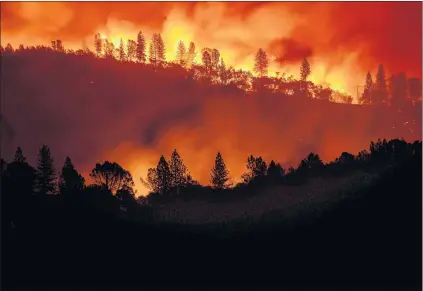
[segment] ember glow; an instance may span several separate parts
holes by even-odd
[[[404,72],[409,76],[421,78],[422,50],[422,2],[373,2],[357,3],[317,2],[313,3],[189,2],[143,2],[15,2],[1,4],[1,44],[11,43],[13,47],[35,45],[49,45],[52,40],[60,39],[67,49],[89,48],[93,50],[93,39],[96,32],[118,46],[121,40],[135,39],[139,30],[144,33],[148,45],[153,33],[161,33],[166,47],[167,61],[176,59],[176,46],[181,39],[186,45],[194,41],[198,53],[203,47],[217,48],[227,65],[252,71],[256,51],[260,46],[270,55],[269,76],[278,72],[298,78],[301,59],[308,58],[312,68],[309,80],[349,94],[355,99],[358,86],[362,86],[368,71],[374,76],[379,63],[384,64],[388,74]],[[169,98],[183,98],[178,93],[152,100],[147,96],[141,97],[133,107],[127,106],[125,116],[133,116],[115,124],[108,134],[108,142],[96,147],[91,160],[84,160],[73,145],[62,151],[75,156],[76,163],[88,173],[95,160],[108,159],[120,163],[132,173],[136,182],[157,162],[161,153],[168,155],[176,147],[196,180],[207,184],[210,169],[217,151],[221,151],[234,179],[238,179],[244,168],[245,160],[249,154],[261,155],[267,159],[277,159],[286,166],[293,165],[308,151],[315,150],[326,160],[333,159],[346,149],[353,152],[366,148],[370,139],[380,137],[402,137],[382,131],[363,132],[363,128],[375,119],[368,112],[346,117],[340,112],[331,112],[330,119],[325,112],[317,113],[310,108],[298,110],[298,115],[292,115],[290,109],[282,108],[284,103],[254,100],[241,101],[234,97],[209,99],[204,96],[188,96],[177,104]],[[197,102],[200,97],[204,97],[197,109],[196,115],[189,120],[179,116],[170,118],[161,128],[156,128],[154,143],[139,143],[139,136],[119,133],[130,124],[142,123],[136,132],[146,132],[160,114],[158,102],[165,104],[161,110],[178,112]],[[100,144],[101,133],[94,124],[78,130],[81,135],[95,134]],[[59,138],[68,139],[64,129],[62,137],[44,136],[42,140],[56,145],[52,151],[60,152]],[[142,106],[153,108],[142,121],[134,119],[141,114],[133,110]],[[416,134],[404,129],[404,138],[421,139],[421,130]],[[91,116],[92,112],[85,108],[78,113],[82,116]],[[42,102],[56,104],[50,98],[47,91]],[[60,100],[58,106],[70,104],[73,100]],[[122,102],[129,102],[130,97],[122,96]],[[199,52],[195,61],[202,62]],[[23,142],[25,138],[17,136],[17,141]],[[139,192],[144,192],[141,185],[137,185]],[[80,97],[68,96],[75,101]],[[34,86],[47,86],[42,82]],[[111,106],[105,111],[114,112]],[[336,118],[347,120],[340,123]]]

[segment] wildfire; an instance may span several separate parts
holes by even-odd
[[[163,22],[159,25],[149,25],[147,21],[137,21],[132,17],[125,18],[125,14],[136,11],[135,7],[139,7],[142,14],[144,4],[140,3],[132,7],[123,4],[115,7],[116,13],[108,13],[107,4],[97,3],[89,7],[97,13],[93,20],[81,18],[80,21],[91,25],[90,29],[76,28],[87,32],[72,31],[72,20],[76,20],[78,4],[58,3],[3,3],[2,16],[10,11],[27,20],[28,26],[21,26],[18,32],[8,29],[8,17],[2,18],[2,29],[1,42],[4,44],[9,42],[15,47],[22,43],[26,45],[50,44],[51,39],[62,39],[65,47],[74,49],[82,47],[82,42],[93,51],[93,35],[99,31],[103,39],[108,39],[117,49],[122,39],[125,46],[129,39],[135,40],[138,32],[143,30],[148,48],[152,33],[160,33],[165,43],[167,60],[175,60],[176,49],[180,40],[188,46],[191,41],[195,43],[197,49],[196,62],[201,62],[200,50],[205,47],[218,49],[227,66],[252,71],[255,53],[259,47],[263,47],[270,57],[268,75],[275,76],[278,71],[298,78],[301,53],[308,51],[298,46],[297,51],[289,52],[287,47],[274,52],[270,45],[277,38],[295,39],[299,27],[304,29],[304,18],[300,16],[295,5],[271,4],[255,9],[242,17],[232,16],[234,10],[230,10],[230,5],[244,7],[248,4],[197,3],[191,11],[187,5],[159,6],[167,11]],[[311,47],[316,48],[316,53],[308,57],[312,68],[310,80],[319,84],[327,84],[334,89],[354,96],[356,86],[363,83],[365,74],[371,68],[361,66],[363,54],[367,47],[363,45],[356,45],[353,50],[346,49],[334,51],[330,54],[317,51],[325,44],[307,43]],[[279,54],[297,54],[295,60],[290,60],[279,63],[276,58]],[[299,33],[303,37],[307,35],[309,39],[300,37],[301,42],[323,41],[306,33]],[[331,5],[315,5],[321,11],[325,11],[326,17],[332,17],[326,11],[330,11]],[[334,29],[327,18],[324,23],[316,26],[321,29]],[[54,9],[54,13],[66,12],[66,17],[53,19],[49,16]],[[104,12],[108,16],[102,25],[98,19],[104,17]],[[50,19],[49,23],[44,23],[42,19]],[[304,12],[312,19],[313,15]],[[314,27],[307,30],[314,31]],[[377,68],[374,63],[372,68]]]
[[[377,65],[381,62],[387,69],[387,75],[404,71],[409,75],[421,76],[421,3],[308,3],[248,3],[234,2],[192,3],[171,2],[151,3],[47,2],[2,3],[1,16],[1,44],[11,43],[15,49],[21,44],[28,46],[49,45],[52,40],[61,39],[65,48],[74,50],[85,46],[94,52],[94,35],[98,33],[118,48],[122,40],[126,48],[128,40],[136,40],[139,31],[143,32],[148,50],[153,33],[160,33],[165,43],[167,61],[175,60],[178,43],[182,40],[187,48],[192,41],[196,47],[195,62],[201,63],[201,48],[217,48],[227,67],[253,71],[255,54],[259,48],[263,48],[269,56],[268,75],[299,78],[301,59],[307,58],[311,66],[311,73],[308,80],[356,98],[357,85],[364,85],[366,73],[370,70],[374,78]],[[132,173],[138,193],[146,193],[145,189],[139,182],[139,177],[145,177],[148,168],[156,166],[161,153],[168,155],[175,147],[184,159],[194,178],[204,184],[208,183],[210,169],[217,151],[221,151],[234,179],[238,178],[244,170],[245,160],[249,154],[263,154],[264,148],[270,155],[263,158],[285,162],[284,166],[295,165],[313,142],[318,153],[329,159],[335,158],[343,150],[353,151],[363,149],[371,138],[364,129],[374,124],[370,116],[351,117],[351,122],[345,122],[344,127],[351,126],[347,132],[336,122],[323,123],[328,115],[335,119],[342,120],[342,111],[319,115],[312,108],[303,110],[301,116],[291,116],[291,112],[280,104],[276,108],[283,111],[272,117],[272,111],[268,107],[265,116],[274,120],[264,121],[259,109],[267,105],[256,100],[247,100],[240,106],[238,101],[224,101],[206,100],[200,121],[205,123],[204,128],[198,128],[190,124],[179,130],[177,120],[169,132],[160,133],[160,145],[154,148],[141,148],[137,145],[121,144],[115,149],[106,148],[102,153],[94,153],[96,157],[118,162]],[[224,121],[212,108],[227,110]],[[297,133],[301,133],[301,153],[293,142],[298,140]],[[416,20],[417,9],[420,13],[417,27],[407,20]],[[304,115],[311,120],[314,126],[306,127]],[[250,139],[250,128],[258,137]],[[176,105],[169,103],[173,111]],[[152,102],[145,98],[144,103]],[[161,100],[164,105],[169,101]],[[90,86],[97,86],[97,81]]]

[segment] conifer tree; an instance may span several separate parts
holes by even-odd
[[[311,68],[309,63],[307,59],[306,58],[302,61],[301,65],[300,70],[301,81],[306,82],[308,77],[309,76],[311,72]]]
[[[166,59],[165,54],[165,47],[164,42],[160,34],[156,34],[156,45],[157,53],[158,65],[161,66],[165,63]]]
[[[272,182],[276,182],[282,178],[285,174],[285,170],[283,169],[279,163],[274,163],[276,162],[272,160],[269,165],[269,166],[267,170],[267,175],[271,183]]]
[[[37,193],[42,195],[51,194],[55,194],[56,188],[56,176],[54,164],[54,161],[51,155],[51,151],[47,145],[43,145],[39,151],[38,158],[36,173],[36,178],[35,189]]]
[[[149,57],[150,63],[154,65],[155,66],[161,66],[165,61],[165,46],[160,34],[156,33],[152,35],[152,38],[149,50]]]
[[[119,60],[122,62],[126,61],[127,56],[126,56],[124,44],[122,37],[120,40],[119,53]]]
[[[220,62],[219,69],[219,75],[221,82],[223,85],[227,85],[229,77],[229,75],[224,62],[223,58],[222,57]]]
[[[127,60],[130,61],[134,61],[136,59],[137,55],[137,43],[133,40],[129,39],[127,43]]]
[[[366,82],[364,87],[364,91],[360,99],[360,103],[363,104],[367,105],[371,105],[372,101],[372,95],[374,91],[374,86],[371,74],[368,72],[366,76]]]
[[[166,160],[162,154],[159,161],[156,169],[158,186],[157,188],[162,195],[168,191],[170,189],[171,185],[171,176],[169,166]]]
[[[60,175],[60,180],[59,185],[61,194],[66,194],[74,192],[82,191],[83,190],[85,181],[83,177],[78,173],[69,157],[66,157],[66,159]]]
[[[243,174],[242,177],[245,183],[248,183],[257,178],[265,176],[267,171],[267,166],[265,162],[261,157],[257,157],[257,158],[252,155],[247,159],[247,168],[248,172]]]
[[[105,38],[104,45],[104,54],[106,59],[115,59],[115,47],[113,43],[114,42],[110,42],[106,39]]]
[[[185,66],[186,62],[187,53],[186,48],[186,47],[183,41],[182,40],[178,43],[176,55],[178,63],[182,66]]]
[[[18,199],[14,201],[21,199],[27,199],[33,195],[33,189],[36,176],[35,177],[36,170],[27,163],[27,159],[23,154],[22,150],[19,146],[15,152],[15,156],[13,162],[9,163],[6,170],[7,172],[7,180],[4,180],[5,185],[9,185],[11,190],[12,188],[14,192],[12,199]]]
[[[215,49],[213,49],[211,53],[211,62],[212,67],[214,70],[218,70],[219,66],[220,57],[220,53],[219,50]]]
[[[100,57],[103,50],[103,41],[101,37],[100,33],[97,33],[94,37],[94,45],[97,57]]]
[[[195,46],[196,45],[192,42],[191,42],[188,49],[187,56],[187,63],[186,65],[190,67],[191,66],[194,64],[194,60],[196,55]]]
[[[257,52],[255,56],[255,60],[254,71],[258,74],[260,78],[267,75],[268,71],[268,58],[266,53],[261,47]]]
[[[170,187],[178,187],[178,188],[187,184],[188,180],[189,173],[182,159],[179,154],[175,149],[172,154],[169,163],[169,168],[171,181],[170,182]]]
[[[143,31],[140,31],[137,36],[136,56],[136,57],[139,63],[145,63],[146,61],[146,43],[145,38],[142,32]]]
[[[205,69],[208,75],[209,74],[210,74],[212,69],[212,65],[211,50],[208,48],[204,48],[202,51],[202,62]]]
[[[224,189],[228,187],[229,176],[229,172],[225,164],[221,154],[218,152],[215,160],[215,164],[211,172],[211,179],[210,181],[213,187],[214,188],[220,190]]]
[[[149,50],[149,60],[150,64],[151,64],[155,67],[156,67],[158,62],[157,59],[157,53],[155,45],[153,41],[154,41],[154,35],[150,43]]]
[[[376,77],[375,86],[374,103],[378,104],[385,103],[388,101],[388,92],[386,78],[386,74],[384,68],[382,64],[381,63],[378,67],[378,71]]]
[[[22,148],[18,147],[15,153],[14,160],[14,162],[23,163],[21,164],[26,163],[27,163],[26,157],[23,156]]]

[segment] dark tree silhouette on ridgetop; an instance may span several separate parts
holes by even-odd
[[[222,155],[218,152],[215,160],[215,164],[211,172],[211,179],[210,181],[212,185],[212,187],[218,190],[221,190],[229,187],[228,180],[229,182],[229,172],[224,162]]]
[[[98,185],[104,188],[113,193],[115,193],[124,187],[133,187],[134,183],[131,174],[121,166],[114,162],[106,161],[102,164],[97,163],[95,167],[91,170],[90,176],[94,181]]]
[[[70,195],[73,193],[79,193],[83,191],[85,184],[85,179],[78,173],[69,157],[66,157],[65,162],[61,171],[59,185],[61,195]]]
[[[374,93],[374,84],[370,72],[368,72],[366,76],[365,86],[364,87],[364,91],[362,95],[361,94],[360,102],[361,104],[370,105],[372,104],[372,97]]]
[[[169,191],[172,185],[172,181],[171,172],[169,168],[169,165],[163,155],[162,155],[158,163],[156,171],[157,173],[158,189],[159,191],[162,195],[168,191]]]
[[[179,41],[177,48],[176,57],[176,59],[181,66],[185,66],[185,65],[187,61],[187,52],[186,47],[183,41]]]
[[[261,47],[257,52],[255,56],[255,59],[254,70],[259,76],[261,78],[267,75],[268,71],[268,58],[266,53]]]
[[[242,179],[243,179],[245,183],[249,183],[255,179],[263,177],[267,174],[267,166],[265,161],[259,156],[260,157],[255,157],[252,155],[248,157],[246,166],[248,171],[242,175]]]
[[[279,181],[285,176],[285,171],[279,163],[277,163],[273,160],[270,161],[267,171],[267,176],[271,184],[277,183]]]
[[[388,99],[387,77],[386,76],[385,70],[382,64],[378,65],[378,69],[374,86],[374,103],[377,104],[387,103]]]
[[[300,70],[301,81],[305,83],[307,80],[307,79],[311,72],[311,69],[310,64],[306,58],[302,61],[301,65]]]
[[[56,194],[57,187],[56,186],[56,174],[55,170],[54,161],[51,155],[50,149],[47,145],[43,145],[39,150],[37,167],[36,174],[35,190],[37,194],[41,195],[52,194]]]
[[[145,63],[147,59],[146,54],[146,43],[145,38],[141,30],[138,34],[137,37],[137,38],[136,57],[139,63]]]
[[[14,160],[14,162],[23,163],[21,164],[27,163],[27,161],[25,157],[23,155],[22,149],[19,147],[18,147],[15,153]]]
[[[158,33],[154,33],[151,40],[150,44],[149,53],[149,57],[150,63],[152,63],[155,67],[162,66],[166,60],[165,55],[165,46],[162,38],[160,34]]]
[[[170,179],[170,187],[173,188],[177,188],[179,192],[179,187],[185,186],[188,182],[189,172],[178,152],[177,153],[176,148],[172,153],[171,157],[168,164],[169,165]]]

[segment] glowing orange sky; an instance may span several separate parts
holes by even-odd
[[[294,165],[310,151],[317,151],[326,161],[333,159],[343,151],[355,152],[368,147],[369,140],[381,137],[392,137],[388,131],[377,130],[386,116],[372,116],[368,111],[353,113],[339,109],[326,112],[317,112],[312,108],[284,108],[283,101],[243,100],[241,106],[237,95],[220,98],[202,91],[200,100],[197,91],[184,90],[180,95],[177,88],[163,88],[164,92],[155,98],[149,98],[159,90],[146,80],[145,96],[135,95],[140,79],[123,80],[112,70],[106,72],[111,81],[103,81],[113,89],[123,88],[119,106],[125,106],[120,112],[116,112],[115,96],[109,95],[106,89],[101,93],[102,103],[96,100],[88,101],[78,94],[63,91],[62,79],[53,84],[44,78],[33,77],[61,69],[34,59],[34,63],[23,71],[13,72],[15,80],[27,80],[18,86],[4,92],[14,97],[4,101],[11,112],[20,112],[27,101],[23,87],[42,88],[37,96],[39,111],[17,118],[20,114],[9,114],[10,121],[22,135],[17,135],[15,142],[33,157],[40,144],[47,143],[60,162],[68,154],[86,177],[95,162],[107,159],[120,163],[131,172],[139,190],[144,190],[139,184],[139,176],[145,176],[148,167],[154,166],[162,153],[168,157],[174,148],[178,149],[195,179],[206,184],[217,150],[221,151],[234,179],[239,179],[248,154],[261,155],[267,160],[276,159],[285,165]],[[21,2],[7,3],[1,2],[1,44],[9,42],[16,47],[21,43],[26,45],[49,44],[51,40],[62,39],[66,48],[92,47],[94,33],[101,32],[117,43],[121,37],[135,39],[139,30],[145,32],[148,42],[154,32],[161,32],[167,47],[167,59],[174,59],[176,43],[180,40],[195,42],[198,51],[204,47],[218,48],[227,65],[251,70],[255,53],[260,46],[279,61],[270,62],[270,73],[281,72],[298,76],[300,59],[307,57],[312,65],[311,80],[329,84],[335,89],[345,89],[355,97],[356,86],[364,84],[365,74],[369,69],[374,74],[378,64],[383,63],[389,73],[406,72],[408,76],[421,77],[422,51],[422,2],[398,2],[288,3],[170,2],[159,3],[149,2]],[[72,87],[91,93],[87,80],[93,77],[91,71],[72,77]],[[150,126],[157,130],[153,145],[139,142],[139,133],[148,131]],[[106,126],[92,121],[95,112],[105,113],[112,120]],[[156,123],[163,111],[176,113],[167,119],[168,124],[156,129]],[[198,104],[198,115],[190,119],[182,118],[186,109]],[[35,134],[42,123],[55,124],[56,130]],[[421,139],[421,134],[405,132],[404,137]],[[89,153],[80,150],[83,143],[90,149]],[[299,143],[299,139],[305,139],[307,143]],[[68,124],[80,124],[73,127]]]
[[[253,65],[253,55],[259,47],[264,47],[271,57],[279,57],[280,61],[271,61],[268,73],[283,72],[299,77],[299,60],[305,57],[309,58],[312,65],[311,81],[330,85],[334,89],[346,90],[356,98],[356,85],[362,85],[365,74],[368,70],[374,72],[379,62],[383,63],[389,72],[405,71],[411,75],[421,77],[421,2],[405,3],[394,2],[384,3],[337,3],[333,2],[317,3],[294,2],[282,3],[218,2],[128,2],[124,3],[116,2],[16,2],[14,3],[2,3],[1,20],[2,31],[1,40],[3,44],[10,42],[16,46],[22,43],[27,45],[40,44],[49,44],[52,39],[62,39],[67,48],[92,47],[94,33],[101,32],[117,44],[120,39],[136,39],[137,31],[142,30],[149,41],[153,32],[161,32],[167,47],[167,59],[174,59],[176,45],[179,40],[183,40],[187,43],[194,41],[198,48],[211,47],[219,49],[226,63],[237,68],[251,69]]]

